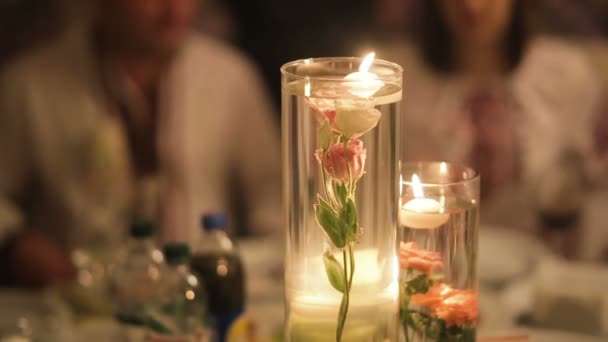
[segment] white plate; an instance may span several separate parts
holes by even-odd
[[[479,234],[479,278],[482,284],[501,284],[516,277],[530,273],[538,260],[549,253],[542,243],[531,236],[522,232],[494,226],[481,226]]]

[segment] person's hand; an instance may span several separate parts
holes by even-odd
[[[73,279],[75,273],[74,268],[67,253],[58,244],[41,232],[30,229],[17,236],[8,259],[10,275],[16,286],[38,288],[47,286],[56,283],[65,282]]]
[[[482,196],[490,194],[494,190],[516,179],[519,170],[518,161],[519,161],[517,139],[516,115],[515,108],[503,96],[489,92],[482,92],[471,97],[464,107],[469,111],[472,126],[474,130],[474,140],[470,155],[470,161],[478,172],[482,175],[481,179]]]

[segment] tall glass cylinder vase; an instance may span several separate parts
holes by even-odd
[[[285,279],[287,308],[286,341],[398,341],[398,268],[396,241],[398,206],[398,134],[401,93],[402,71],[398,65],[369,57],[363,58],[326,58],[299,60],[282,66],[282,110],[284,203],[287,228],[286,271]]]
[[[399,247],[401,306],[401,321],[406,342],[432,342],[439,341],[474,342],[478,315],[477,274],[477,246],[479,191],[479,178],[476,172],[469,168],[454,164],[442,162],[421,162],[401,164],[401,197],[399,219],[401,243]]]

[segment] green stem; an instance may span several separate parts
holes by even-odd
[[[355,268],[354,249],[351,242],[348,246],[349,251],[350,263],[350,275],[348,291],[350,292],[350,290],[352,286],[353,279]]]
[[[344,272],[345,288],[339,314],[338,323],[338,328],[336,332],[336,341],[340,342],[341,340],[346,321],[347,318],[350,300],[350,293],[352,286],[355,267],[354,252],[352,243],[348,243],[348,253],[346,249],[342,249],[343,255],[343,265]]]
[[[342,251],[343,257],[344,278],[345,284],[345,288],[339,313],[338,322],[338,326],[336,332],[336,342],[341,342],[344,328],[348,312],[349,304],[350,283],[348,273],[347,252],[344,248]]]
[[[353,241],[348,241],[347,244],[348,251],[347,252],[346,247],[342,249],[344,277],[345,286],[339,312],[338,323],[336,331],[336,341],[341,342],[344,329],[345,326],[349,308],[350,296],[354,275],[355,265]],[[348,162],[348,158],[347,154],[348,150],[348,140],[345,136],[343,140],[344,148],[344,157],[348,174],[348,179],[347,188],[350,197],[351,195],[354,199],[354,186],[352,176],[352,171]],[[335,202],[336,208],[339,207],[339,203]],[[326,193],[330,193],[329,192],[326,186]],[[332,192],[336,192],[332,186]],[[324,153],[323,160],[324,162],[325,155]],[[325,179],[325,174],[322,175]],[[332,198],[330,199],[334,200],[336,199]]]

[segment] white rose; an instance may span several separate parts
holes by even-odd
[[[359,137],[375,127],[378,123],[381,116],[381,112],[373,107],[370,102],[353,101],[349,101],[346,103],[340,103],[336,106],[335,127],[341,134],[349,138],[354,139]]]

